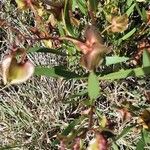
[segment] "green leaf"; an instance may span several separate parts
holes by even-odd
[[[129,38],[131,36],[136,32],[136,28],[134,28],[125,35],[121,38],[121,40],[125,40]]]
[[[97,0],[89,0],[90,8],[90,9],[96,13],[99,1]]]
[[[119,149],[116,143],[114,142],[112,142],[112,146],[113,150],[119,150]]]
[[[127,57],[125,57],[113,56],[109,57],[110,56],[106,57],[106,64],[107,66],[110,65],[123,62],[127,61],[129,58]]]
[[[36,52],[47,53],[51,53],[63,56],[67,56],[68,55],[64,53],[59,51],[59,49],[52,49],[44,47],[33,47],[28,49],[28,53]]]
[[[144,129],[141,131],[141,137],[137,143],[136,150],[142,150],[145,148],[143,147],[147,145],[146,144],[150,143],[150,136],[149,132]]]
[[[64,19],[65,25],[67,30],[70,34],[71,35],[75,37],[76,37],[75,33],[74,32],[73,26],[72,26],[69,13],[70,7],[69,9],[69,4],[70,0],[65,0],[64,14]]]
[[[127,0],[127,6],[131,6],[131,4],[132,4],[134,0]]]
[[[136,8],[138,12],[142,19],[143,21],[145,19],[140,9],[138,2],[135,0],[134,1],[136,4]]]
[[[143,6],[142,11],[143,21],[147,22],[145,21],[147,21],[147,14],[145,8]]]
[[[97,77],[94,72],[91,72],[88,79],[88,94],[91,100],[95,100],[99,95],[100,91],[98,78]]]
[[[136,148],[136,150],[144,150],[145,143],[144,142],[142,137],[138,142]]]
[[[61,36],[65,36],[65,31],[62,24],[60,23],[62,22],[58,22],[57,24],[59,32]]]
[[[150,135],[149,131],[148,131],[145,129],[142,130],[142,135],[144,139],[145,143],[145,144],[149,144],[150,142]]]
[[[98,78],[101,80],[111,80],[120,79],[124,79],[130,76],[138,77],[150,74],[150,67],[142,67],[144,68],[138,67],[140,68],[130,69],[124,70],[120,70],[120,71],[108,74]]]
[[[135,5],[136,6],[135,2],[134,4],[132,4],[128,10],[127,9],[126,13],[129,17],[130,15],[134,10]]]
[[[76,2],[81,12],[85,15],[87,15],[87,8],[86,1],[84,0],[77,0],[77,2]]]
[[[70,132],[74,130],[75,126],[85,119],[85,116],[83,116],[79,117],[79,118],[74,120],[63,130],[61,134],[62,136],[66,136],[69,135]],[[57,140],[55,140],[52,144],[53,147],[57,145],[58,143],[59,145],[59,141]]]
[[[145,139],[144,141],[142,130],[141,132],[141,137],[137,143],[136,148],[136,150],[144,150],[145,143]]]
[[[72,72],[65,70],[63,66],[59,66],[51,67],[52,68],[38,66],[35,68],[35,73],[33,74],[40,76],[38,75],[43,75],[49,77],[57,78],[62,77],[66,79],[68,79],[80,77],[79,75],[73,72]]]
[[[124,128],[122,132],[116,137],[116,141],[123,137],[125,135],[129,132],[130,132],[130,131],[133,127],[134,126],[129,126],[125,128]]]
[[[144,50],[143,55],[143,67],[147,67],[150,66],[150,53],[146,50]]]

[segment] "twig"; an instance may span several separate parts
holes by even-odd
[[[101,33],[102,34],[106,31],[112,27],[112,25],[110,25],[106,27]]]

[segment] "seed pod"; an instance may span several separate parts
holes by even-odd
[[[26,60],[26,61],[22,63],[18,63],[16,58],[13,55],[9,54],[11,55],[7,55],[3,58],[2,63],[2,67],[1,65],[2,71],[2,76],[4,84],[8,84],[6,83],[13,84],[19,84],[25,82],[27,80],[33,75],[34,71],[34,66],[32,62],[28,60]]]

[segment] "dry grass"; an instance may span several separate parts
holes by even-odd
[[[0,150],[9,149],[21,150],[26,149],[33,150],[45,150],[52,149],[51,146],[52,141],[56,138],[56,134],[61,132],[68,124],[72,120],[77,116],[81,114],[79,113],[84,109],[83,105],[76,103],[66,103],[68,97],[74,93],[78,92],[82,89],[86,88],[86,84],[84,81],[80,81],[72,80],[66,81],[62,79],[56,79],[48,78],[41,76],[43,77],[34,77],[25,83],[18,86],[11,86],[1,91],[0,92]],[[114,123],[113,130],[116,135],[120,134],[123,129],[130,125],[135,123],[138,117],[134,117],[129,121],[123,121],[122,118],[116,110],[116,107],[120,107],[123,101],[131,102],[135,107],[140,108],[148,107],[147,100],[145,96],[145,90],[150,90],[149,78],[137,79],[133,78],[129,78],[118,82],[108,82],[104,81],[101,83],[102,91],[102,95],[96,102],[96,106],[101,113],[105,115]],[[3,8],[0,14],[2,18],[7,20],[13,25],[19,29],[22,33],[26,32],[26,33],[30,34],[27,29],[29,25],[32,21],[32,15],[30,12],[21,14],[17,11],[15,6],[6,1],[0,1]],[[61,66],[64,61],[65,64],[65,58],[51,54],[44,54],[35,54],[30,55],[31,60],[36,64],[41,65],[52,66],[61,64]],[[120,150],[134,150],[137,142],[140,137],[139,130],[133,130],[116,142],[120,146]],[[0,29],[1,34],[0,49],[0,55],[1,59],[5,53],[7,53],[11,44],[15,40],[15,35],[8,29]],[[2,81],[0,82],[0,88],[4,88],[3,87]],[[146,150],[150,149],[150,146],[147,145]],[[76,98],[73,100],[80,101],[80,99]],[[140,113],[140,110],[134,113]],[[87,99],[86,95],[84,98]],[[89,140],[89,137],[86,139]]]

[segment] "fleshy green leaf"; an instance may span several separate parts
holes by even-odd
[[[70,1],[69,0],[65,0],[64,14],[64,20],[66,28],[70,35],[74,36],[75,38],[76,36],[74,32],[73,26],[72,26],[70,18],[69,11],[70,7],[69,9],[69,3]]]
[[[123,62],[127,61],[129,58],[127,57],[123,57],[115,56],[109,57],[110,56],[106,57],[106,64],[107,66],[110,65]]]
[[[95,100],[99,95],[100,91],[98,78],[97,77],[94,72],[91,72],[88,79],[88,94],[91,100]]]
[[[127,0],[127,6],[131,6],[131,4],[132,4],[134,0]]]
[[[136,6],[136,8],[138,12],[142,19],[143,21],[145,19],[140,9],[138,2],[135,0]]]
[[[149,132],[144,129],[141,131],[141,137],[137,143],[136,150],[142,150],[145,148],[143,147],[147,145],[146,144],[150,143],[150,137]]]
[[[150,66],[150,53],[146,50],[144,50],[143,55],[143,67],[147,67]]]
[[[150,142],[150,136],[149,131],[148,131],[145,129],[143,129],[142,132],[143,137],[146,144],[149,144]]]
[[[145,8],[143,6],[142,11],[143,21],[147,21],[147,14]]]
[[[135,3],[133,4],[132,4],[128,10],[127,9],[126,13],[129,17],[132,12],[133,12],[136,5]]]
[[[89,0],[89,2],[91,10],[95,12],[95,14],[98,6],[98,0]]]
[[[145,145],[145,141],[141,130],[141,137],[137,143],[136,148],[136,150],[143,150]]]
[[[62,52],[59,51],[59,49],[54,49],[43,47],[32,47],[34,48],[30,48],[29,47],[28,52],[32,52],[30,53],[35,52],[48,53],[52,53],[57,55],[66,56],[66,54]]]
[[[121,38],[121,40],[125,40],[129,38],[131,36],[136,32],[136,28],[134,28],[125,35]]]
[[[112,146],[113,150],[119,150],[119,149],[116,143],[114,142],[112,142]]]
[[[144,150],[145,143],[144,142],[143,138],[141,138],[138,142],[136,148],[136,150]]]
[[[79,77],[79,75],[73,72],[72,72],[65,70],[63,66],[57,66],[49,68],[47,67],[42,67],[38,66],[35,68],[35,72],[34,74],[39,76],[40,75],[44,75],[44,76],[57,78],[62,77],[66,79],[69,79]]]
[[[86,1],[84,0],[76,0],[76,4],[77,3],[79,8],[84,15],[88,14],[87,13]]]
[[[108,74],[98,78],[101,80],[111,80],[120,79],[124,79],[130,76],[138,77],[143,76],[149,74],[150,74],[150,67],[142,67],[144,68],[138,67],[140,68],[130,69],[124,70],[120,70],[120,71]]]

